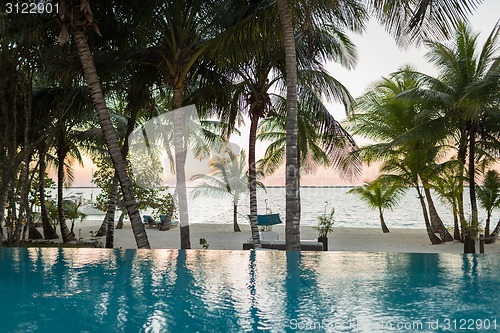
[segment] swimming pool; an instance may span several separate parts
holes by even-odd
[[[325,252],[289,253],[282,251],[212,251],[68,249],[46,248],[0,248],[0,332],[239,332],[243,331],[308,332],[423,332],[477,330],[500,331],[500,261],[498,255],[415,254]]]

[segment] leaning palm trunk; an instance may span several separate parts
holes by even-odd
[[[432,244],[438,244],[442,243],[442,240],[438,238],[435,234],[434,230],[433,230],[429,220],[427,209],[424,199],[423,195],[422,195],[419,187],[418,186],[416,187],[419,199],[421,205],[427,232],[429,238]]]
[[[487,239],[490,235],[490,227],[491,213],[489,210],[487,213],[487,217],[485,222],[484,235]]]
[[[250,221],[252,240],[255,249],[261,248],[260,235],[259,235],[257,214],[258,212],[257,198],[256,159],[256,153],[255,149],[256,145],[256,136],[259,116],[256,114],[250,113],[251,123],[250,127],[249,140],[248,162],[249,164],[249,186],[250,208]]]
[[[114,177],[111,187],[108,202],[108,207],[105,216],[101,225],[99,229],[94,236],[99,237],[106,235],[109,223],[114,223],[116,209],[116,205],[119,188],[119,180],[116,171]]]
[[[173,117],[174,129],[175,168],[176,176],[176,190],[179,204],[178,205],[179,209],[180,229],[181,249],[190,249],[191,247],[190,239],[189,220],[186,184],[185,168],[186,154],[186,140],[184,130],[184,112],[176,112]],[[176,110],[182,108],[182,93],[181,89],[174,89],[174,107]]]
[[[388,233],[390,232],[385,222],[383,214],[383,211],[381,207],[379,207],[379,216],[381,224],[381,226],[383,233]]]
[[[489,239],[486,240],[486,243],[490,244],[491,243],[495,243],[497,238],[498,238],[500,231],[500,220],[499,220],[493,232],[490,234]]]
[[[238,224],[238,216],[237,218],[238,210],[238,198],[239,194],[235,193],[233,203],[233,231],[236,232],[241,232],[241,230]]]
[[[453,241],[453,237],[451,235],[445,227],[438,213],[433,201],[430,190],[427,186],[424,186],[424,191],[427,201],[429,208],[429,214],[433,230],[439,232],[441,239],[446,242]]]
[[[73,26],[73,35],[83,67],[84,72],[84,76],[88,85],[94,105],[96,109],[99,122],[116,172],[120,181],[126,207],[131,223],[136,242],[138,249],[150,248],[150,246],[146,232],[140,216],[136,201],[132,189],[131,183],[126,171],[125,163],[119,147],[119,143],[115,131],[113,127],[100,84],[90,50],[86,34],[82,26]],[[76,23],[79,20],[85,21],[83,14],[79,11],[74,12]]]
[[[118,194],[119,188],[119,181],[117,173],[115,173],[110,191],[110,197],[108,203],[108,208],[104,219],[99,230],[97,231],[96,236],[104,236],[105,234],[109,237],[114,237],[114,232],[111,233],[111,235],[107,234],[107,226],[111,223],[114,229],[114,223],[116,208]],[[132,109],[131,117],[129,118],[127,126],[127,130],[122,148],[122,155],[124,160],[126,160],[128,155],[129,147],[128,139],[133,131],[136,123],[137,113],[136,109]]]
[[[298,118],[297,95],[297,66],[295,42],[294,37],[293,26],[287,0],[277,0],[277,4],[283,35],[283,42],[285,51],[286,71],[287,101],[286,128],[286,214],[286,250],[300,250],[300,189],[298,181],[299,172],[298,165]]]

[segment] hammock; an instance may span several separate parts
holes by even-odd
[[[264,215],[257,215],[257,219],[258,223],[259,226],[263,226],[274,225],[283,223],[280,218],[279,214],[268,214]],[[250,215],[248,215],[248,219],[250,220]]]

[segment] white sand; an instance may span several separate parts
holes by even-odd
[[[463,253],[463,244],[457,241],[449,242],[437,245],[431,245],[425,230],[415,229],[391,229],[391,233],[385,234],[379,229],[373,228],[334,228],[334,232],[329,235],[329,251],[388,252],[423,253]],[[243,243],[251,238],[249,224],[240,224],[241,232],[234,233],[232,224],[190,224],[191,245],[193,249],[200,249],[199,238],[206,238],[210,250],[241,250]],[[180,241],[179,226],[167,231],[160,231],[154,228],[146,228],[150,244],[153,249],[160,248],[167,248],[176,249],[180,248]],[[131,228],[130,222],[125,221],[123,230],[115,230],[115,248],[132,249],[137,248]],[[102,221],[85,221],[75,223],[74,231],[78,238],[79,230],[83,240],[90,240],[90,231],[97,231]],[[312,240],[317,238],[317,231],[311,227],[301,227],[301,240]],[[485,253],[500,253],[500,241],[495,244],[485,244]],[[280,239],[284,239],[284,225],[273,226],[273,230],[279,234]],[[477,244],[475,252],[479,252],[479,245]],[[105,243],[105,237],[101,237],[101,242]]]

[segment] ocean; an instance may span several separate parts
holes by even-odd
[[[353,187],[345,186],[335,187],[301,187],[301,226],[316,226],[318,216],[329,213],[331,209],[335,209],[335,227],[380,228],[378,210],[370,208],[354,194],[346,193]],[[189,218],[191,223],[231,224],[233,217],[233,207],[231,197],[221,198],[199,197],[193,200],[191,193],[193,189],[188,187]],[[409,189],[401,199],[399,205],[393,210],[388,210],[384,212],[385,221],[389,228],[418,229],[425,229],[421,207],[415,189]],[[266,214],[266,206],[268,213],[279,213],[282,220],[285,221],[285,187],[268,187],[266,191],[258,190],[258,214]],[[446,207],[435,194],[434,201],[439,213],[446,226],[453,226],[453,219],[450,208]],[[85,199],[95,198],[100,189],[85,187],[72,187],[65,190],[64,195],[68,196],[76,193],[82,193]],[[249,195],[243,195],[238,206],[238,223],[243,224],[248,223],[247,214],[249,214]],[[480,209],[479,213],[480,221],[483,225],[486,218],[486,212]],[[499,215],[493,214],[492,223],[496,224]],[[102,219],[102,216],[89,216],[88,219]],[[468,202],[465,210],[467,215],[469,210]],[[145,214],[152,212],[147,210],[140,213]],[[468,193],[465,197],[467,202]]]

